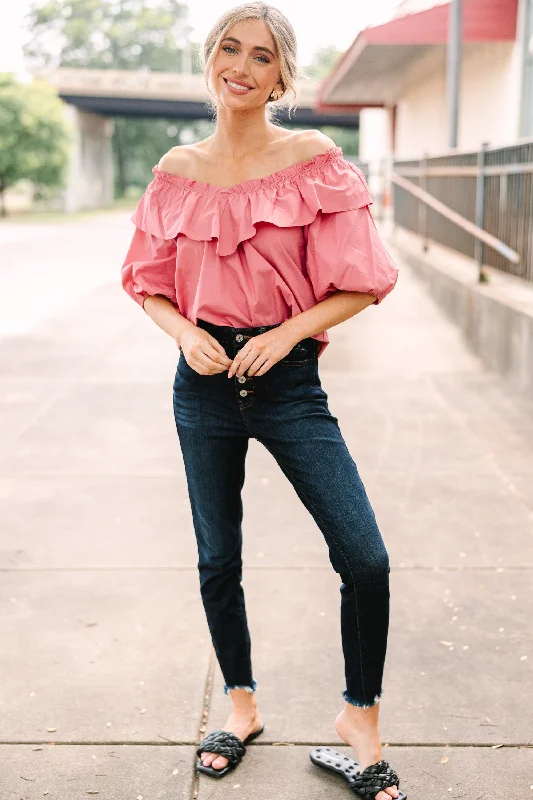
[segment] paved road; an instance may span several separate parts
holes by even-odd
[[[349,797],[346,786],[312,766],[307,756],[311,743],[339,744],[333,726],[343,684],[338,613],[338,586],[322,537],[270,455],[256,442],[251,442],[245,488],[245,586],[265,731],[235,773],[220,781],[194,778],[194,745],[203,730],[221,726],[229,707],[212,653],[198,589],[195,548],[183,468],[172,417],[171,391],[177,348],[121,290],[118,271],[133,228],[124,213],[58,226],[0,225],[0,363],[1,633],[0,750],[3,799],[55,798],[77,800],[95,792],[107,800],[256,798],[292,800]],[[533,795],[532,666],[531,618],[533,585],[533,408],[481,365],[404,267],[397,289],[380,305],[331,330],[331,345],[320,361],[322,382],[372,499],[391,557],[392,615],[381,718],[385,755],[397,769],[410,800],[518,800]]]

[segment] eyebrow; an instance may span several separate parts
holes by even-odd
[[[266,52],[272,56],[274,58],[276,58],[275,54],[268,48],[266,47],[259,46],[255,46],[253,49]],[[230,41],[240,45],[242,44],[239,40],[234,37],[226,37],[221,41]]]

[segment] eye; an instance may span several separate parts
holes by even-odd
[[[226,52],[230,51],[237,52],[235,47],[234,47],[230,45],[224,45],[226,46],[222,46],[222,50]],[[263,63],[269,64],[270,62],[268,58],[265,56],[261,55],[256,57]]]

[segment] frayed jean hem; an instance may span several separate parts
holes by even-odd
[[[252,685],[250,686],[240,685],[236,685],[232,686],[224,685],[224,694],[227,695],[229,694],[230,690],[239,689],[245,689],[247,693],[254,693],[257,687],[257,682],[254,680],[252,680]]]
[[[376,694],[373,701],[369,704],[365,704],[364,702],[351,697],[346,690],[341,693],[346,702],[352,705],[366,709],[370,708],[377,704],[383,694],[383,690],[379,695]]]

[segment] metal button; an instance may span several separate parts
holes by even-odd
[[[245,383],[247,379],[246,376],[238,376],[238,382],[241,383]]]
[[[246,397],[248,393],[248,391],[246,390],[240,390],[239,394],[241,395],[239,396]]]
[[[236,341],[239,342],[243,341],[244,340],[244,336],[240,334],[237,334],[235,337]]]

